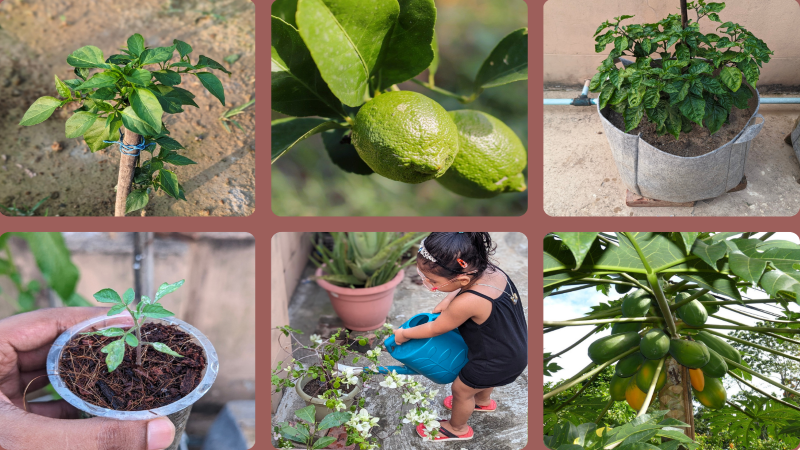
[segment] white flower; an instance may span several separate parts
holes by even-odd
[[[379,384],[384,387],[391,388],[393,389],[398,387],[397,383],[395,382],[393,378],[389,377],[388,376],[385,380],[380,382]]]
[[[316,345],[321,345],[323,341],[322,340],[321,336],[316,334],[312,334],[310,337],[311,342]]]
[[[384,324],[384,327],[388,329],[394,329],[393,325],[389,324],[391,323],[388,323],[388,322]]]
[[[376,347],[375,349],[367,351],[367,356],[371,358],[374,357],[379,357],[380,353],[381,353],[381,349],[380,347]]]

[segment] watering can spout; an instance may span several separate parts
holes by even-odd
[[[397,374],[408,375],[420,375],[418,372],[406,366],[382,366],[378,368],[379,373],[384,374],[388,374],[395,370]]]

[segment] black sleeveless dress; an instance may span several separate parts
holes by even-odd
[[[498,268],[509,280],[498,298],[493,298],[472,290],[463,291],[457,295],[468,292],[492,302],[492,311],[486,321],[479,325],[470,318],[457,328],[468,347],[468,362],[459,373],[459,377],[464,384],[475,389],[482,389],[510,384],[523,372],[527,365],[527,325],[521,300],[514,284],[502,270]],[[516,294],[516,303],[509,293]]]

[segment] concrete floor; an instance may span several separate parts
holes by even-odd
[[[620,179],[605,135],[595,107],[555,106],[544,106],[544,211],[550,216],[794,216],[800,209],[800,166],[792,148],[783,141],[800,112],[800,105],[762,105],[759,111],[765,118],[765,123],[748,156],[745,171],[749,183],[745,190],[726,194],[715,199],[696,202],[694,207],[674,208],[628,208],[625,203],[626,188]],[[580,95],[580,90],[546,90],[543,98],[574,98]],[[778,95],[763,94],[772,97],[798,97],[800,93]]]
[[[528,414],[528,369],[514,383],[494,389],[493,397],[499,404],[497,412],[473,414],[468,423],[475,430],[475,437],[469,441],[459,441],[442,448],[467,449],[517,450],[527,446]],[[382,448],[388,450],[408,450],[429,449],[440,444],[425,443],[417,435],[413,427],[406,425],[400,433],[390,434],[400,421],[402,402],[398,393],[377,386],[384,376],[373,377],[363,394],[366,400],[365,406],[373,416],[380,417],[379,427],[372,432],[379,437]],[[307,277],[314,273],[310,265],[304,273],[304,279],[295,290],[289,306],[290,326],[303,331],[298,337],[303,343],[308,343],[308,336],[315,331],[320,315],[335,315],[325,291]],[[492,233],[493,240],[497,242],[497,251],[494,257],[498,266],[504,270],[514,282],[520,293],[527,316],[528,304],[528,239],[521,233]],[[419,312],[431,311],[440,301],[420,285],[413,266],[406,270],[406,276],[395,292],[394,302],[389,314],[389,323],[397,327]],[[285,392],[277,411],[273,418],[273,424],[283,421],[292,420],[294,411],[306,406],[291,388]],[[449,385],[438,385],[421,376],[419,380],[429,389],[439,389],[436,401],[432,406],[441,418],[448,418],[450,413],[442,404],[443,399],[451,394]],[[385,365],[395,365],[400,364],[383,351],[381,361]],[[304,356],[296,351],[294,357]],[[376,387],[380,394],[376,397]]]

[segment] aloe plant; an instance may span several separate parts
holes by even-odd
[[[332,236],[334,241],[333,248],[329,249],[318,242],[313,243],[317,251],[309,258],[319,268],[324,267],[325,275],[318,277],[338,286],[357,288],[378,286],[386,283],[395,277],[398,272],[414,262],[414,257],[402,263],[402,256],[428,233],[422,232],[405,234],[388,232],[333,232]]]

